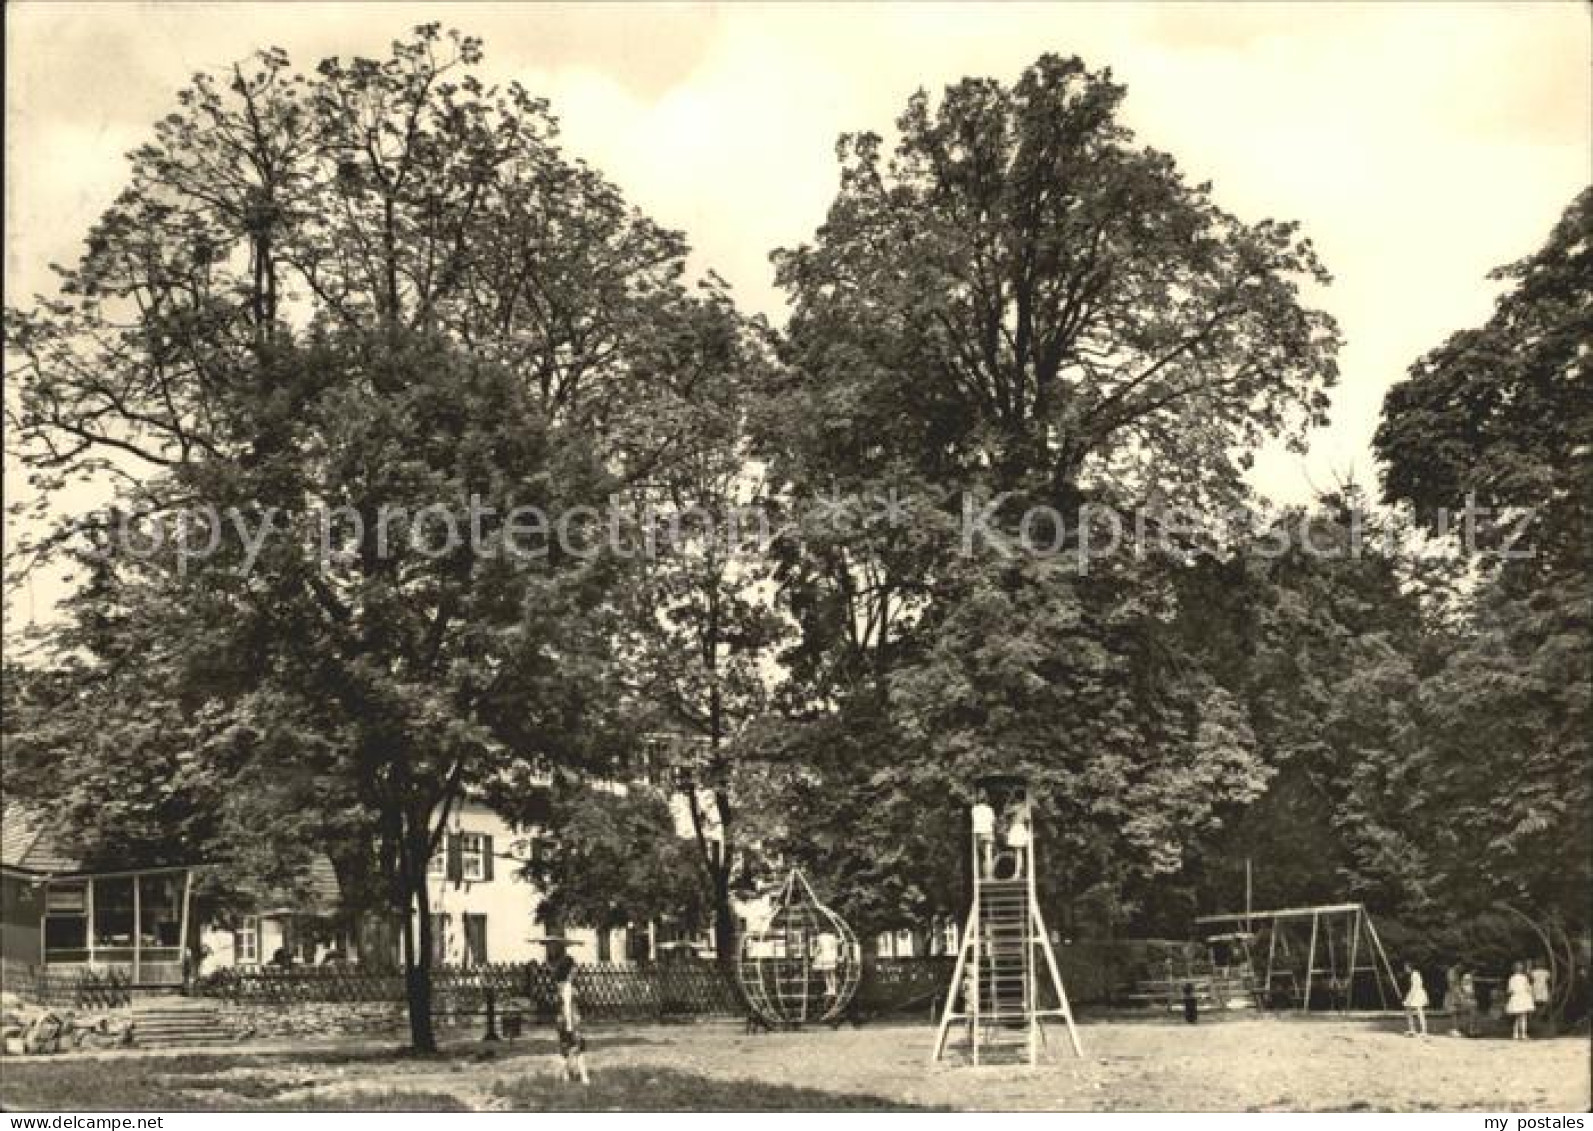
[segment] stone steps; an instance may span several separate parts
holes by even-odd
[[[228,1045],[234,1043],[235,1035],[223,1026],[219,1013],[213,1004],[189,999],[156,999],[134,1004],[131,1014],[134,1030],[134,1043],[136,1047],[153,1048]]]

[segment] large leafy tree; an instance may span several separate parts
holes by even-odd
[[[1388,394],[1374,444],[1384,467],[1383,490],[1387,500],[1408,503],[1431,530],[1460,537],[1468,498],[1496,513],[1474,518],[1485,541],[1473,548],[1491,551],[1532,550],[1531,557],[1497,558],[1535,563],[1506,571],[1528,576],[1585,574],[1589,543],[1588,508],[1593,417],[1589,407],[1590,364],[1586,347],[1593,330],[1593,296],[1588,282],[1593,228],[1593,190],[1586,190],[1569,205],[1539,252],[1493,271],[1490,277],[1506,285],[1487,323],[1459,331],[1416,362]]]
[[[841,189],[814,244],[776,255],[780,281],[795,299],[790,335],[801,388],[833,412],[824,433],[834,447],[848,446],[865,468],[909,455],[939,478],[979,479],[995,489],[1058,497],[1108,475],[1199,500],[1236,487],[1231,460],[1291,424],[1318,422],[1325,408],[1338,336],[1329,317],[1300,304],[1299,288],[1328,278],[1294,225],[1268,221],[1246,225],[1212,203],[1207,186],[1187,183],[1169,156],[1137,146],[1116,117],[1125,89],[1074,60],[1047,55],[1012,85],[970,78],[948,88],[938,104],[920,92],[897,123],[901,139],[888,159],[876,134],[862,133],[841,139]]]
[[[1178,631],[1241,705],[1263,757],[1276,774],[1255,803],[1221,812],[1223,827],[1196,847],[1180,900],[1160,899],[1184,912],[1231,910],[1241,904],[1246,858],[1252,862],[1255,907],[1361,899],[1381,913],[1428,912],[1438,894],[1431,884],[1434,850],[1421,816],[1425,785],[1413,769],[1428,724],[1419,689],[1441,654],[1442,638],[1422,595],[1436,584],[1453,581],[1454,562],[1446,555],[1420,555],[1407,522],[1372,509],[1363,491],[1348,485],[1305,508],[1286,510],[1237,546],[1231,557],[1204,559],[1183,578]]]
[[[747,418],[762,375],[770,366],[765,326],[740,321],[721,295],[698,308],[701,316],[683,335],[676,354],[694,359],[679,369],[691,379],[691,396],[679,398],[688,428],[669,460],[635,483],[629,494],[645,541],[626,590],[626,628],[621,637],[629,706],[634,725],[648,733],[652,777],[675,787],[712,916],[716,954],[727,963],[736,953],[735,879],[750,872],[753,841],[743,836],[737,771],[755,747],[751,725],[767,707],[773,647],[784,631],[767,598],[767,540],[770,532],[762,478],[749,456]]]
[[[630,927],[668,919],[693,932],[705,923],[712,910],[691,843],[678,835],[669,796],[660,791],[635,783],[620,791],[565,779],[555,787],[549,800],[545,831],[536,843],[525,871],[545,894],[537,914],[552,927],[575,922],[600,929]]]
[[[1593,496],[1593,371],[1587,351],[1593,336],[1593,196],[1591,189],[1573,200],[1538,252],[1493,274],[1507,286],[1484,325],[1459,331],[1412,366],[1406,379],[1389,390],[1376,440],[1388,500],[1411,505],[1421,522],[1470,551],[1476,572],[1470,598],[1460,604],[1447,660],[1422,689],[1433,725],[1416,772],[1424,777],[1434,817],[1443,816],[1442,877],[1450,905],[1472,909],[1493,899],[1528,908],[1534,916],[1586,928],[1593,805],[1588,779],[1590,655],[1589,506]],[[1468,502],[1493,512],[1467,519]]]
[[[481,44],[428,24],[382,59],[328,59],[303,76],[275,49],[220,75],[198,75],[132,159],[129,185],[90,234],[82,262],[64,273],[60,297],[7,313],[13,361],[7,404],[9,433],[45,494],[75,477],[97,478],[116,494],[110,506],[74,511],[12,558],[17,571],[62,552],[94,560],[103,594],[76,610],[73,633],[58,638],[107,709],[105,761],[139,748],[127,738],[141,725],[172,758],[205,760],[256,829],[270,830],[303,796],[283,783],[332,781],[320,826],[349,833],[389,907],[403,916],[413,1044],[431,1049],[425,866],[459,797],[524,760],[604,760],[605,677],[618,563],[580,516],[626,484],[655,473],[687,426],[675,404],[673,326],[694,320],[701,303],[681,287],[685,243],[634,212],[599,174],[559,153],[547,107],[516,85],[489,89],[472,74]],[[230,524],[211,553],[167,540],[160,553],[135,553],[117,533],[120,515],[173,525],[197,506]],[[507,525],[511,510],[535,504],[553,529]],[[170,789],[175,777],[154,767],[136,771]]]
[[[856,856],[812,854],[835,864],[832,885],[887,918],[906,919],[959,904],[960,807],[977,772],[1023,770],[1038,787],[1059,895],[1173,867],[1219,803],[1254,796],[1267,776],[1239,705],[1170,635],[1179,597],[1173,581],[1197,538],[1172,533],[1163,552],[1079,561],[1005,552],[1019,532],[1076,551],[1084,506],[1115,515],[1141,505],[1217,508],[1245,498],[1240,473],[1254,444],[1319,421],[1334,374],[1335,326],[1300,297],[1327,275],[1291,223],[1245,223],[1223,211],[1165,155],[1139,146],[1117,119],[1124,88],[1076,60],[1044,55],[1013,84],[971,79],[909,101],[893,153],[872,133],[841,139],[841,189],[812,244],[776,255],[778,278],[793,299],[785,377],[772,396],[762,431],[804,536],[781,547],[782,598],[803,634],[790,655],[797,707],[784,780],[810,807],[804,819],[859,849]],[[857,750],[828,784],[814,777],[838,729]],[[1040,525],[1020,526],[1034,506],[1054,508]],[[922,841],[953,846],[947,851],[916,851]],[[969,538],[968,508],[982,521]]]
[[[653,395],[625,428],[631,449],[668,449],[668,459],[650,459],[617,485],[610,521],[625,568],[624,585],[613,592],[614,713],[631,737],[614,768],[627,778],[672,790],[681,845],[646,850],[667,870],[682,858],[692,862],[699,889],[672,910],[661,893],[646,902],[659,916],[712,926],[722,961],[736,954],[733,883],[751,870],[751,847],[742,839],[738,769],[755,744],[748,726],[764,709],[772,676],[768,659],[781,627],[762,590],[767,572],[762,553],[769,522],[761,509],[761,479],[749,463],[745,423],[757,375],[768,366],[766,326],[739,318],[718,279],[707,281],[686,316],[658,329],[652,348],[671,363],[655,371]],[[620,871],[606,868],[587,874],[564,865],[583,855],[555,855],[559,866],[548,877],[561,885],[549,906],[578,916],[602,907],[638,907]],[[551,841],[563,840],[565,822],[578,839],[615,826],[610,796],[576,790],[556,810]],[[511,781],[493,793],[504,813],[534,818],[534,790]],[[605,876],[617,879],[615,891],[607,891]]]

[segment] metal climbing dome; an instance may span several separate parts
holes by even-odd
[[[860,952],[855,936],[844,920],[820,901],[800,871],[793,869],[781,888],[767,925],[743,938],[738,957],[737,978],[749,1007],[774,1028],[797,1028],[809,1022],[830,1022],[841,1016],[857,990],[861,971]]]
[[[957,961],[934,1042],[932,1064],[945,1057],[953,1025],[960,1022],[970,1064],[1038,1062],[1041,1047],[1048,1044],[1044,1020],[1063,1020],[1075,1055],[1083,1054],[1058,966],[1038,904],[1035,880],[1037,865],[1035,826],[1028,787],[1020,777],[987,777],[978,781],[979,798],[972,811],[973,901],[961,939]]]

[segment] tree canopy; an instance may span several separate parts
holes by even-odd
[[[517,85],[487,87],[473,74],[481,44],[427,24],[383,59],[326,60],[306,76],[274,49],[221,75],[198,75],[132,159],[130,184],[90,234],[82,263],[63,274],[61,297],[8,313],[14,357],[9,428],[46,492],[82,475],[115,483],[113,503],[66,519],[23,555],[62,552],[92,564],[95,584],[60,639],[68,666],[105,704],[89,712],[105,744],[75,757],[88,793],[117,773],[154,779],[156,792],[180,790],[195,773],[230,782],[260,836],[324,815],[323,837],[345,837],[411,928],[404,933],[414,1044],[430,1048],[426,865],[459,798],[523,759],[594,765],[604,762],[615,579],[624,569],[583,519],[612,494],[653,474],[693,424],[682,411],[699,368],[680,346],[734,313],[683,286],[685,241],[637,214],[602,176],[559,152],[548,107]],[[117,533],[125,513],[172,529],[158,553],[138,554]],[[140,727],[163,752],[164,764],[193,763],[176,776],[141,758]],[[295,779],[328,801],[305,810]],[[518,527],[511,516],[528,505],[538,512]],[[236,791],[251,776],[271,789]]]
[[[562,152],[550,107],[517,84],[485,85],[479,41],[426,24],[380,59],[328,59],[304,74],[278,49],[193,81],[130,159],[128,182],[53,295],[7,311],[7,430],[40,495],[31,535],[7,548],[11,581],[47,564],[76,574],[43,666],[5,670],[6,787],[52,799],[65,824],[98,859],[227,859],[239,888],[281,892],[303,879],[312,847],[330,854],[351,903],[403,919],[413,1044],[431,1048],[427,864],[461,801],[482,796],[520,826],[547,825],[528,866],[551,921],[611,928],[666,916],[713,929],[722,958],[735,952],[735,891],[765,869],[802,864],[864,937],[965,908],[967,805],[980,774],[1024,773],[1038,801],[1043,897],[1067,929],[1178,931],[1192,912],[1232,903],[1243,856],[1263,858],[1259,889],[1281,903],[1354,897],[1414,921],[1482,921],[1499,901],[1570,930],[1587,928],[1588,780],[1589,231],[1593,192],[1577,198],[1538,253],[1495,274],[1506,287],[1491,319],[1438,345],[1389,391],[1377,437],[1384,506],[1351,484],[1257,524],[1245,473],[1262,443],[1304,443],[1336,382],[1337,327],[1315,302],[1330,276],[1295,223],[1237,218],[1121,123],[1124,87],[1077,59],[1045,54],[1011,83],[970,78],[908,100],[892,147],[871,131],[841,138],[836,198],[810,242],[772,255],[792,313],[780,330],[741,315],[721,280],[688,281],[686,239],[639,214],[601,174]],[[1471,500],[1489,508],[1477,546],[1455,517]],[[65,490],[87,480],[103,493],[94,506]],[[652,759],[653,782],[613,788]]]
[[[1385,468],[1384,498],[1408,505],[1426,526],[1456,541],[1475,540],[1477,575],[1441,665],[1422,690],[1430,728],[1410,767],[1433,820],[1435,867],[1448,898],[1467,908],[1504,898],[1586,930],[1593,849],[1593,795],[1588,778],[1593,646],[1590,642],[1589,508],[1593,500],[1593,368],[1587,350],[1593,335],[1593,274],[1589,268],[1593,189],[1572,201],[1539,251],[1492,274],[1507,285],[1486,324],[1459,331],[1413,365],[1407,378],[1389,391],[1375,443]],[[1457,517],[1469,501],[1490,509],[1469,535]]]
[[[1138,146],[1117,117],[1124,89],[1077,60],[1045,55],[1012,84],[970,79],[909,101],[890,156],[876,133],[842,139],[840,191],[812,244],[776,254],[777,278],[793,299],[781,374],[766,407],[764,452],[793,500],[802,537],[780,547],[782,598],[802,634],[788,655],[810,744],[791,751],[793,789],[826,800],[864,866],[827,844],[810,855],[872,871],[903,858],[942,866],[936,882],[903,885],[886,918],[952,910],[961,900],[957,855],[921,843],[958,844],[963,831],[954,805],[981,771],[1025,771],[1038,789],[1057,853],[1053,881],[1070,892],[1178,868],[1184,847],[1211,823],[1217,806],[1256,796],[1270,774],[1237,702],[1172,638],[1184,541],[1164,553],[1105,555],[1081,568],[1074,556],[1005,552],[1024,537],[1075,550],[1089,507],[1116,517],[1140,505],[1226,507],[1247,497],[1240,473],[1255,445],[1320,421],[1335,374],[1336,328],[1300,296],[1328,276],[1292,223],[1238,221],[1182,176],[1171,157]],[[836,726],[861,748],[824,787],[808,780],[832,761]],[[967,537],[970,506],[995,538]],[[1027,508],[1051,507],[1042,526],[1025,525]]]

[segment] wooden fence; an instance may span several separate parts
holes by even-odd
[[[734,975],[714,963],[590,963],[578,965],[575,982],[583,1013],[594,1020],[654,1020],[740,1016],[746,1009]],[[195,992],[242,1004],[402,1002],[407,997],[403,974],[340,966],[328,967],[222,969],[195,987]],[[489,995],[499,1009],[525,1010],[536,1016],[552,1017],[557,999],[551,969],[541,962],[491,964],[471,967],[443,966],[432,970],[432,988],[437,1010],[458,1013],[484,1008]],[[857,999],[860,1011],[869,1014],[926,1011],[951,978],[952,958],[866,960]]]
[[[70,1008],[84,1010],[103,1010],[127,1006],[132,1001],[132,984],[129,971],[121,968],[51,970],[45,967],[7,963],[0,970],[0,988],[30,1003],[57,1008]]]

